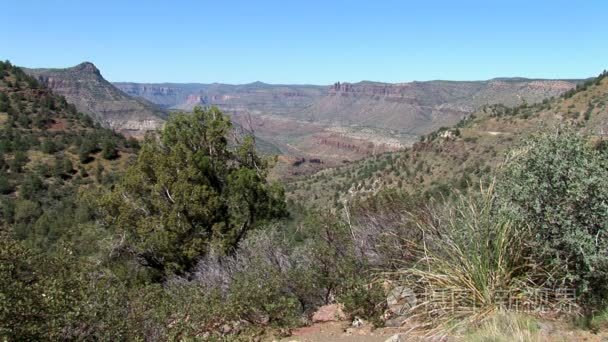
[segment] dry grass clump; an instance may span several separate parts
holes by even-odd
[[[409,322],[434,334],[458,331],[477,324],[501,311],[516,311],[536,314],[559,311],[565,309],[571,310],[573,306],[565,307],[553,290],[547,288],[552,275],[532,258],[534,245],[530,230],[524,226],[516,224],[499,210],[492,181],[488,186],[481,186],[479,193],[460,194],[455,201],[435,209],[432,220],[427,219],[416,221],[422,237],[419,241],[408,241],[405,247],[415,256],[416,262],[407,264],[400,270],[387,275],[416,292],[417,302],[408,312]]]
[[[537,342],[546,341],[547,336],[543,336],[539,325],[533,317],[504,312],[489,317],[476,327],[464,333],[459,340],[471,342],[484,342],[488,341],[499,342],[510,342],[514,341],[521,342]]]

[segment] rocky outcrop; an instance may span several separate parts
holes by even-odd
[[[187,96],[185,103],[188,107],[192,106],[201,105],[205,105],[207,102],[204,97],[203,95],[192,94]]]
[[[152,131],[161,128],[162,122],[155,120],[128,120],[126,121],[120,121],[112,122],[108,123],[108,126],[113,129],[120,131],[124,131],[143,132]]]
[[[156,105],[140,98],[133,98],[120,90],[104,79],[99,70],[95,65],[89,62],[85,62],[71,68],[61,69],[23,69],[29,74],[58,94],[62,95],[80,111],[90,115],[101,124],[119,131],[126,131],[132,134],[140,134],[146,131],[156,129],[162,125],[167,114]]]

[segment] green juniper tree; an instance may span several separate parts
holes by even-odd
[[[118,156],[118,152],[114,141],[110,139],[105,139],[102,143],[102,156],[104,159],[111,160],[116,159]]]
[[[234,249],[248,231],[265,221],[284,216],[286,212],[283,189],[266,181],[267,164],[255,153],[253,137],[247,137],[241,142],[228,142],[232,126],[229,118],[216,108],[203,109],[196,107],[192,115],[180,114],[172,116],[158,135],[147,135],[137,160],[127,171],[119,185],[103,199],[102,206],[107,222],[112,225],[139,262],[162,275],[190,270],[197,258],[209,252],[228,253]]]

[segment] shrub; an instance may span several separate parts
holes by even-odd
[[[11,172],[19,173],[23,172],[23,168],[29,160],[26,153],[22,151],[16,151],[13,158],[9,163],[10,168]]]
[[[337,300],[344,305],[344,312],[348,313],[351,317],[357,316],[370,321],[375,326],[382,326],[384,323],[382,319],[382,315],[386,308],[386,295],[381,283],[377,281],[370,281],[369,277],[363,276],[361,277],[353,277],[345,278],[338,290],[337,295]]]
[[[386,274],[401,284],[413,290],[419,300],[417,305],[411,309],[411,319],[422,318],[431,328],[446,329],[453,329],[469,322],[479,321],[487,315],[500,309],[503,304],[502,299],[505,293],[516,295],[523,301],[533,295],[538,273],[536,266],[528,260],[530,248],[527,243],[530,234],[527,230],[518,228],[508,217],[496,214],[494,209],[497,202],[493,184],[477,193],[469,193],[441,206],[435,206],[425,219],[417,219],[417,224],[423,235],[421,240],[411,242],[403,247],[412,253],[413,261],[406,261],[401,270]],[[443,294],[452,301],[447,304],[439,299]]]
[[[45,153],[48,154],[52,154],[58,151],[57,147],[55,143],[52,139],[45,139],[42,144],[41,146],[41,150]]]
[[[112,160],[116,159],[119,155],[114,141],[110,139],[105,139],[102,144],[102,156],[103,158],[108,160]]]
[[[7,175],[3,172],[1,173],[0,174],[0,194],[8,194],[12,192],[14,190],[12,185],[11,185]]]
[[[84,274],[80,261],[73,257],[67,249],[55,256],[51,256],[33,252],[4,234],[0,232],[0,308],[0,339],[9,340],[114,340],[124,338],[126,313],[124,302],[124,295],[108,275],[100,270]]]
[[[546,264],[559,268],[563,281],[572,281],[578,288],[579,294],[596,303],[605,301],[608,289],[608,202],[608,161],[606,153],[594,149],[579,135],[569,132],[560,132],[551,134],[541,134],[526,141],[521,148],[514,151],[502,174],[499,192],[514,218],[520,224],[530,226],[534,238],[540,246],[537,257]]]

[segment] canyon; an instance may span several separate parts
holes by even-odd
[[[98,123],[127,135],[139,137],[160,127],[172,111],[191,111],[196,106],[216,106],[230,115],[236,126],[247,132],[254,133],[263,152],[280,155],[278,169],[281,177],[287,177],[313,173],[321,169],[349,163],[369,156],[398,150],[411,145],[424,135],[443,127],[448,127],[485,105],[500,103],[510,106],[537,103],[574,88],[582,80],[550,80],[515,78],[499,78],[483,81],[434,81],[398,83],[388,83],[365,81],[355,83],[337,82],[332,85],[282,85],[259,82],[237,85],[214,83],[156,83],[108,82],[93,63],[85,62],[74,67],[62,69],[23,69],[29,74],[58,94],[62,95],[80,111],[91,115]],[[302,160],[319,159],[320,163],[298,162]]]
[[[395,84],[365,81],[354,83],[337,82],[332,85],[279,85],[257,82],[240,85],[183,83],[148,83],[114,82],[115,86],[130,96],[152,102],[169,111],[187,111],[196,106],[217,106],[229,114],[236,123],[254,132],[256,136],[273,145],[284,156],[282,160],[291,165],[283,174],[298,175],[354,161],[371,155],[398,150],[411,145],[420,137],[442,127],[448,127],[485,105],[500,103],[512,106],[537,103],[574,88],[581,80],[550,80],[515,78],[498,78],[485,81],[435,81],[400,83]],[[299,158],[317,158],[323,160],[322,165],[298,164]]]

